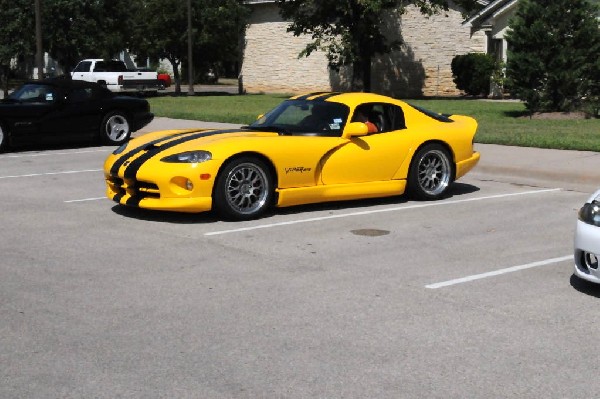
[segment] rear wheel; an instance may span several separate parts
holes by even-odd
[[[254,157],[242,157],[229,162],[219,174],[214,191],[214,203],[216,211],[225,218],[237,220],[247,220],[256,218],[263,214],[271,205],[274,191],[271,174],[267,165],[262,161]]]
[[[2,125],[0,123],[0,152],[3,152],[7,150],[8,146],[8,133],[7,131],[3,129]]]
[[[131,132],[128,120],[124,113],[118,111],[107,114],[103,119],[100,132],[101,139],[104,144],[113,145],[120,145],[129,139]]]
[[[453,166],[447,151],[444,147],[438,144],[428,144],[419,150],[414,157],[410,169],[408,179],[408,191],[410,195],[417,199],[424,200],[431,200],[440,198],[444,195],[453,179]]]

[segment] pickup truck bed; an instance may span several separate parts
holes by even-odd
[[[73,80],[81,80],[98,83],[104,85],[110,90],[114,92],[153,93],[157,92],[159,85],[158,77],[156,72],[151,72],[132,70],[128,70],[123,62],[116,60],[87,59],[81,61],[76,67],[71,74]]]

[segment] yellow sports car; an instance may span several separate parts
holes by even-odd
[[[365,93],[314,93],[290,98],[248,126],[230,130],[173,130],[150,133],[134,139],[115,150],[106,160],[104,168],[108,197],[120,204],[150,209],[189,212],[217,211],[224,218],[238,220],[257,218],[272,206],[282,207],[311,203],[401,195],[406,191],[416,199],[427,200],[441,198],[452,182],[465,174],[476,165],[481,155],[472,149],[478,122],[467,116],[437,114],[388,97]]]

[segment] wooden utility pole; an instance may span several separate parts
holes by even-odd
[[[192,35],[192,13],[191,0],[187,0],[188,34],[188,95],[194,95],[193,80],[193,59],[192,61],[193,56]]]

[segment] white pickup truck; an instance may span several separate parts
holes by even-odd
[[[72,80],[81,80],[99,83],[114,92],[156,93],[159,87],[157,72],[145,72],[133,70],[128,70],[124,62],[116,60],[90,59],[86,59],[79,62],[71,74]]]

